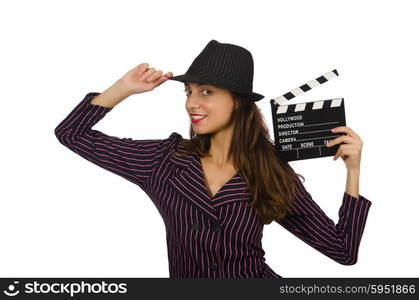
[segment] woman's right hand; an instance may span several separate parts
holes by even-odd
[[[123,85],[129,94],[137,94],[147,92],[152,90],[160,85],[171,77],[173,76],[172,72],[168,72],[164,76],[161,70],[156,71],[154,68],[149,68],[149,63],[142,63],[129,71],[121,78],[119,80]]]

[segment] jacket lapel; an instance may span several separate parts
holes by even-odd
[[[236,201],[247,201],[250,197],[250,193],[247,187],[246,182],[238,173],[234,176],[219,190],[215,196],[211,198],[206,187],[204,175],[199,157],[197,153],[191,153],[183,157],[176,156],[173,152],[170,155],[170,159],[175,167],[174,175],[170,178],[168,180],[171,185],[184,199],[188,201],[204,214],[208,217],[215,221],[219,221],[219,217],[216,208]]]

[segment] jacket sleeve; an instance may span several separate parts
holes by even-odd
[[[327,216],[307,191],[299,178],[294,172],[296,182],[297,192],[297,196],[288,214],[282,219],[276,222],[303,241],[309,245],[340,264],[347,265],[354,265],[357,261],[359,247],[370,207],[372,202],[361,195],[357,199],[344,191],[342,203],[338,212],[339,218],[337,224]]]
[[[132,182],[147,191],[148,180],[163,154],[169,147],[182,137],[174,131],[167,139],[134,140],[130,138],[121,138],[114,136],[110,136],[97,130],[91,128],[108,113],[114,108],[91,104],[90,101],[95,97],[101,93],[92,92],[87,94],[84,98],[59,125],[55,129],[55,134],[60,143],[77,154],[97,165]]]

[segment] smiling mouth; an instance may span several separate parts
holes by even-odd
[[[191,119],[192,123],[196,123],[199,122],[207,117],[208,116],[192,116]]]

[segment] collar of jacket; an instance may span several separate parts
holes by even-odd
[[[175,167],[174,175],[168,179],[169,184],[173,187],[175,191],[181,195],[185,200],[190,202],[195,207],[207,216],[215,221],[220,220],[216,209],[224,205],[232,204],[235,202],[245,202],[250,200],[250,193],[245,180],[241,177],[239,173],[235,175],[223,186],[219,190],[214,197],[210,197],[208,190],[206,187],[202,165],[198,153],[191,153],[183,157],[174,156],[174,151],[183,152],[187,151],[181,147],[175,147],[169,156],[171,161]]]

